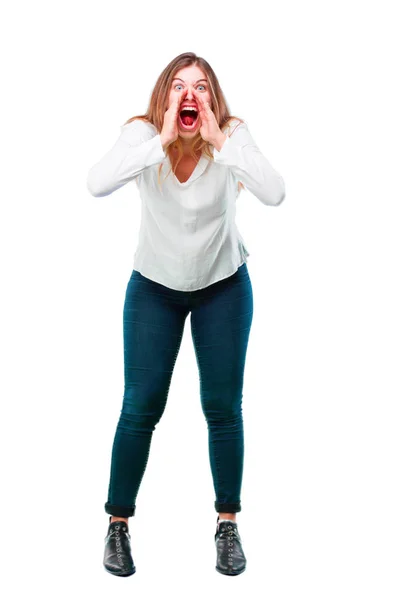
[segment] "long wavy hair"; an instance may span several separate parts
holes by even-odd
[[[159,76],[152,92],[146,114],[134,116],[127,120],[124,124],[125,125],[137,119],[152,123],[160,134],[162,130],[165,113],[168,107],[169,96],[172,85],[172,81],[179,70],[192,65],[198,66],[204,73],[207,80],[211,99],[211,106],[221,131],[231,120],[236,119],[243,123],[243,120],[230,114],[227,102],[215,73],[207,61],[192,52],[187,52],[179,55],[168,64]],[[189,154],[196,160],[199,153],[208,157],[209,160],[213,160],[211,145],[203,139],[199,130],[192,140],[189,149]],[[178,150],[176,162],[173,170],[174,174],[177,166],[184,154],[181,139],[178,135],[177,141],[167,147],[166,152],[170,160],[170,164],[173,165],[173,151]],[[162,166],[161,162],[158,171],[158,183],[160,187],[160,177]],[[239,181],[239,190],[245,186]]]

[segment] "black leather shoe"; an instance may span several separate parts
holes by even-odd
[[[215,540],[217,552],[217,559],[216,570],[221,573],[227,575],[237,575],[243,572],[246,567],[246,560],[241,543],[241,539],[238,532],[237,523],[230,521],[223,521],[219,524],[219,516],[217,522],[217,530],[215,534]]]
[[[106,570],[113,575],[122,576],[129,576],[135,573],[136,569],[134,565],[131,553],[130,536],[127,523],[124,521],[115,521],[111,522],[111,516],[108,530],[105,540],[104,559],[103,564]]]

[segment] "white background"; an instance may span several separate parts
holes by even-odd
[[[10,3],[2,19],[2,184],[1,199],[2,313],[2,581],[11,580],[8,597],[23,598],[37,590],[45,598],[158,598],[162,593],[178,599],[257,596],[275,600],[399,599],[399,304],[399,37],[394,2],[318,1],[241,3],[31,2]],[[254,293],[254,314],[246,365],[244,394],[245,456],[241,512],[236,515],[248,566],[240,577],[226,577],[215,571],[215,500],[208,457],[206,421],[201,411],[197,368],[188,318],[165,412],[153,435],[150,457],[130,525],[136,574],[129,578],[115,578],[102,569],[103,546],[108,524],[105,508],[112,444],[123,397],[122,309],[140,225],[140,199],[134,182],[107,197],[93,198],[86,188],[87,171],[114,144],[126,119],[145,112],[156,79],[172,58],[188,50],[205,58],[216,72],[232,113],[245,119],[259,148],[285,180],[287,197],[279,207],[266,207],[246,190],[237,201],[237,224],[249,251],[248,267]]]

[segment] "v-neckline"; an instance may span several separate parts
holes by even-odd
[[[204,172],[207,162],[208,162],[203,153],[197,162],[197,163],[190,176],[186,181],[182,182],[179,181],[172,169],[172,164],[170,160],[168,154],[167,156],[169,165],[171,168],[171,172],[175,182],[181,187],[185,187],[191,183],[196,179]]]

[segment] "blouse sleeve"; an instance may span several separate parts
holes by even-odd
[[[163,161],[166,156],[161,143],[160,134],[153,135],[156,129],[143,121],[137,119],[121,127],[121,133],[114,145],[89,171],[87,177],[87,188],[92,195],[96,197],[107,196],[137,177],[143,171],[147,168]]]
[[[277,206],[285,199],[285,185],[282,177],[272,166],[257,146],[250,133],[247,124],[239,122],[239,124],[234,130],[230,137],[228,135],[219,152],[214,146],[213,154],[215,162],[229,167],[234,173],[238,180],[242,182],[248,190],[256,196],[263,204]]]

